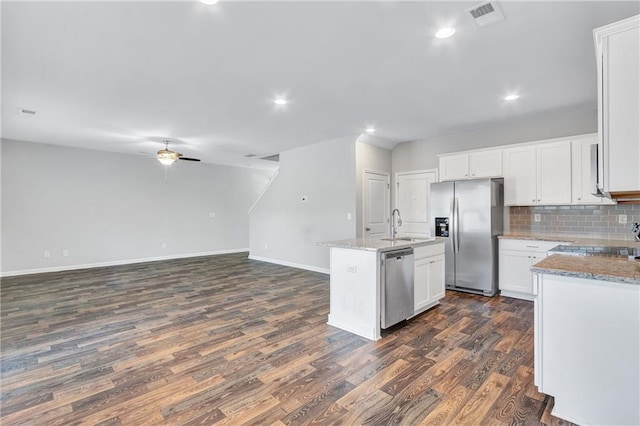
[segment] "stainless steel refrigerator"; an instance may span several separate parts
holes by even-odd
[[[492,179],[456,181],[432,183],[430,195],[431,235],[445,237],[445,285],[447,289],[457,290],[491,296],[497,294],[498,284],[498,245],[497,236],[502,234],[503,226],[503,186],[501,180]]]

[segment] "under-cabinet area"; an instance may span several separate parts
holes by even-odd
[[[319,244],[330,248],[330,311],[327,324],[375,341],[381,337],[381,331],[388,326],[382,320],[392,318],[403,320],[408,319],[436,305],[445,296],[444,275],[444,243],[442,238],[415,239],[411,241],[389,241],[392,239],[360,239],[325,242]],[[407,309],[406,300],[410,300],[410,305]],[[409,260],[412,264],[406,265]],[[393,311],[388,308],[402,311]]]

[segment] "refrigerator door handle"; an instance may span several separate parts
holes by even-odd
[[[455,198],[451,198],[450,205],[450,213],[449,217],[451,218],[450,229],[450,237],[452,240],[452,253],[456,253],[457,249],[456,245],[455,232],[455,203],[456,199]]]
[[[457,197],[454,200],[454,248],[455,246],[454,252],[458,253],[460,249],[459,228],[459,201]]]

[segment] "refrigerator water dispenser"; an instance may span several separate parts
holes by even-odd
[[[449,218],[447,217],[436,217],[435,220],[435,236],[440,237],[449,237]]]

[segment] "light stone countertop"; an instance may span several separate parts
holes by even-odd
[[[395,240],[397,241],[389,241],[378,238],[360,238],[332,241],[320,242],[316,244],[320,246],[340,248],[360,250],[382,252],[401,249],[439,244],[443,244],[445,242],[445,238],[437,237],[431,237],[429,238],[416,238],[411,241]]]
[[[557,236],[546,234],[517,234],[507,234],[497,237],[500,239],[519,239],[523,240],[554,241],[565,243],[570,243],[574,245],[589,246],[627,247],[640,247],[640,242],[629,240],[590,238],[586,236],[584,237],[577,237]]]
[[[625,257],[619,256],[576,256],[559,254],[555,254],[535,264],[531,269],[532,272],[581,278],[636,284],[640,285],[640,260],[629,260]]]

